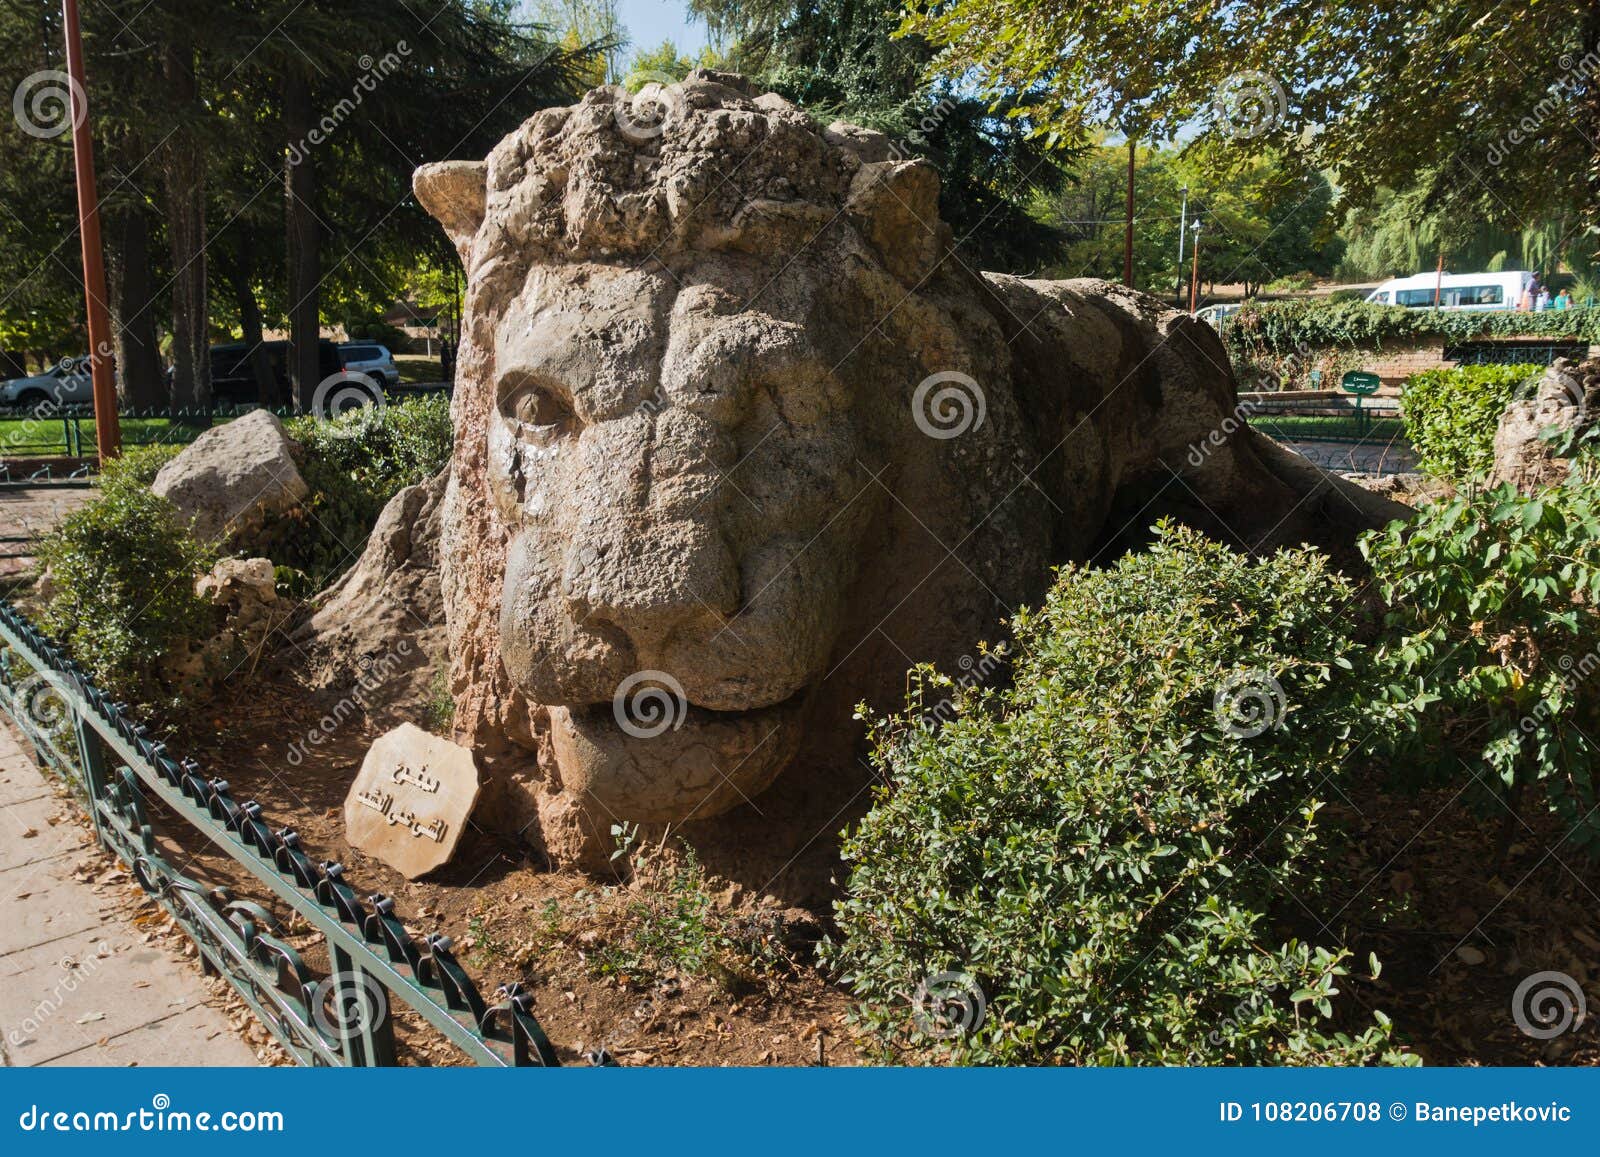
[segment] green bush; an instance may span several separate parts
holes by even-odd
[[[1040,611],[1016,616],[1014,682],[1004,689],[973,690],[921,668],[922,685],[958,704],[953,718],[936,732],[920,722],[916,701],[903,715],[873,721],[874,759],[887,784],[843,848],[851,870],[846,898],[837,904],[838,939],[824,944],[824,955],[861,999],[860,1021],[892,1049],[979,1063],[1347,1063],[1403,1059],[1387,1047],[1387,1018],[1350,1037],[1328,1023],[1350,953],[1302,943],[1280,917],[1317,909],[1325,854],[1317,796],[1352,742],[1351,667],[1359,649],[1344,630],[1353,590],[1312,551],[1287,551],[1255,563],[1189,531],[1161,524],[1154,547],[1105,570],[1065,570]]]
[[[305,590],[321,590],[357,559],[383,506],[402,488],[433,478],[449,461],[452,439],[448,396],[436,393],[385,407],[353,410],[331,419],[303,416],[286,422],[286,430],[306,451],[301,469],[312,493],[302,505],[265,528],[259,550],[277,564],[305,574]]]
[[[160,662],[182,642],[203,640],[215,631],[214,608],[195,594],[195,579],[215,561],[208,548],[194,539],[170,502],[151,493],[143,478],[156,456],[132,453],[106,470],[98,497],[71,514],[42,541],[37,556],[50,575],[50,589],[40,621],[44,631],[61,641],[106,692],[133,702],[155,703],[166,695],[159,672]]]
[[[1543,367],[1529,364],[1469,366],[1424,371],[1408,378],[1400,399],[1400,412],[1408,437],[1417,452],[1419,463],[1429,474],[1461,484],[1480,481],[1489,474],[1494,462],[1493,442],[1501,415],[1520,385],[1538,377]]]
[[[1511,819],[1528,794],[1560,816],[1572,844],[1600,852],[1600,743],[1600,616],[1600,500],[1582,480],[1528,498],[1505,486],[1424,507],[1413,520],[1366,536],[1361,545],[1388,605],[1388,637],[1373,657],[1373,733],[1383,740],[1382,752],[1404,783],[1466,783],[1490,815]]]
[[[120,456],[107,462],[102,471],[102,483],[126,480],[142,486],[150,486],[162,467],[180,453],[186,447],[179,443],[155,443],[151,444],[125,447]]]

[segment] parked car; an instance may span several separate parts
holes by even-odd
[[[1205,322],[1218,332],[1222,330],[1228,319],[1243,307],[1239,304],[1219,304],[1202,308],[1196,311],[1193,316],[1198,320]]]
[[[41,374],[0,382],[0,405],[31,407],[45,403],[66,404],[88,403],[94,401],[89,359],[85,357],[76,359],[68,358]]]
[[[259,404],[261,400],[254,364],[255,347],[243,342],[236,342],[212,346],[209,351],[212,393],[216,403],[224,405]],[[266,360],[268,374],[277,387],[278,397],[288,397],[290,377],[288,367],[289,341],[263,341],[259,347]],[[324,380],[343,371],[337,345],[328,340],[319,343],[319,380]]]
[[[1385,281],[1367,296],[1366,302],[1415,308],[1434,308],[1437,299],[1438,308],[1449,311],[1515,310],[1518,299],[1535,277],[1530,271],[1508,271],[1489,273],[1455,274],[1431,271]]]
[[[346,371],[362,374],[370,378],[382,389],[396,387],[400,381],[400,372],[392,354],[386,346],[368,342],[348,342],[339,345],[339,356]]]

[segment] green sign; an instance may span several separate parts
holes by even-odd
[[[1360,396],[1367,396],[1375,394],[1380,388],[1381,382],[1378,374],[1362,371],[1349,371],[1344,374],[1342,380],[1342,388],[1347,392]]]

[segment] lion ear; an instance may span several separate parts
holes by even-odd
[[[854,177],[846,207],[894,275],[906,284],[917,284],[933,269],[942,253],[946,230],[938,215],[939,177],[932,165],[924,161],[887,160],[863,164]]]
[[[448,161],[422,165],[413,175],[413,189],[419,203],[440,223],[464,260],[472,240],[486,217],[487,164],[483,162]]]

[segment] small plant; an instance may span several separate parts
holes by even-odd
[[[619,824],[612,828],[618,846],[613,862],[627,861],[633,875],[629,885],[606,887],[577,894],[567,906],[548,901],[540,915],[539,939],[546,943],[576,945],[591,972],[626,985],[642,986],[672,977],[700,977],[732,992],[759,988],[794,965],[779,917],[771,912],[736,913],[724,911],[697,856],[688,845],[643,847],[635,825]]]
[[[1466,774],[1478,799],[1507,821],[1531,792],[1560,817],[1573,843],[1600,852],[1600,743],[1600,616],[1600,502],[1592,487],[1577,481],[1527,497],[1507,485],[1424,507],[1414,519],[1366,536],[1361,545],[1388,605],[1388,637],[1376,652],[1371,673],[1373,730],[1403,780],[1413,785],[1457,782]]]
[[[1401,1059],[1389,1046],[1386,1019],[1350,1035],[1330,1025],[1350,953],[1295,940],[1286,918],[1326,893],[1320,793],[1340,775],[1354,720],[1350,671],[1360,651],[1344,627],[1354,592],[1314,551],[1285,551],[1257,563],[1165,522],[1152,548],[1104,570],[1066,569],[1040,610],[1015,617],[1014,680],[1005,688],[964,690],[955,717],[932,729],[912,702],[904,715],[873,720],[874,761],[887,784],[843,848],[851,870],[846,897],[836,905],[838,940],[824,943],[824,956],[861,1000],[860,1022],[891,1050],[968,1062],[1010,1064],[1360,1063]]]
[[[1494,465],[1494,439],[1502,413],[1521,386],[1539,377],[1540,366],[1516,364],[1472,366],[1424,371],[1408,379],[1400,400],[1400,411],[1408,437],[1418,453],[1419,464],[1429,473],[1464,486],[1483,481]]]
[[[206,639],[215,630],[215,609],[195,593],[195,579],[215,561],[212,552],[193,538],[171,503],[151,492],[142,480],[155,456],[141,456],[126,464],[112,464],[102,478],[99,497],[70,515],[40,543],[38,556],[51,581],[40,622],[45,631],[62,642],[107,693],[135,702],[152,703],[171,695],[161,676],[161,662],[181,644]]]
[[[454,702],[451,692],[449,670],[445,667],[434,672],[428,685],[427,699],[424,704],[424,715],[428,730],[437,734],[449,736],[453,727],[455,711]]]

